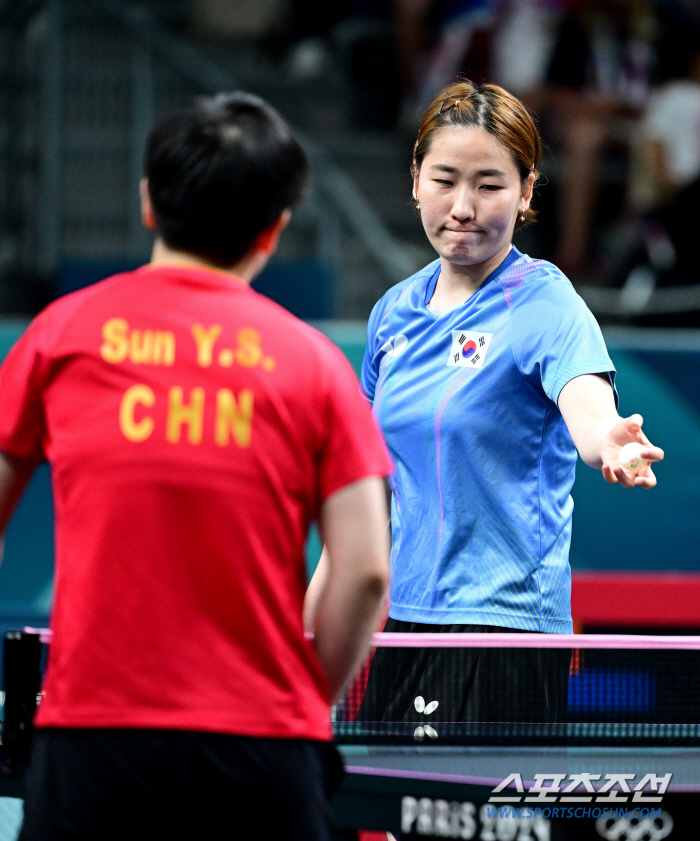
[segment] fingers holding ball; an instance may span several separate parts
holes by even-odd
[[[620,449],[619,456],[620,462],[623,467],[630,472],[634,473],[638,473],[648,466],[650,460],[643,457],[641,453],[648,449],[648,446],[633,442],[627,444]]]

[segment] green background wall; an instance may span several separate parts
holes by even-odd
[[[621,414],[640,412],[645,418],[645,429],[650,439],[666,449],[666,461],[656,469],[660,484],[653,492],[629,491],[606,484],[598,473],[579,462],[574,492],[575,506],[571,562],[574,569],[651,570],[700,571],[700,481],[700,331],[616,329],[606,331],[606,340],[618,372]],[[50,607],[53,565],[52,509],[48,468],[42,465],[36,473],[8,529],[4,562],[0,570],[0,627],[45,622]],[[359,372],[365,341],[365,325],[339,322],[315,322],[316,326],[339,345]],[[25,321],[9,320],[0,323],[0,359],[26,326]],[[318,538],[314,533],[309,542],[309,566],[314,567],[319,551]]]

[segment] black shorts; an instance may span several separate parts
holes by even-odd
[[[25,818],[20,841],[100,841],[144,839],[212,839],[326,841],[329,837],[329,796],[342,777],[341,759],[332,744],[308,740],[272,739],[165,730],[69,729],[37,729],[26,779]]]
[[[493,648],[400,648],[378,647],[371,665],[365,694],[357,715],[357,721],[407,721],[429,726],[432,722],[557,722],[565,720],[567,703],[571,649]],[[384,628],[386,632],[419,633],[480,633],[501,632],[518,633],[513,629],[491,626],[459,624],[451,625],[431,625],[390,619]]]

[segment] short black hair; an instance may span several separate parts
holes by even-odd
[[[284,210],[295,208],[303,198],[308,185],[309,171],[305,154],[280,114],[265,101],[249,93],[234,92],[199,98],[159,122],[151,131],[146,146],[145,171],[159,235],[170,248],[199,256],[220,267],[231,266],[247,253],[260,233],[277,220]]]

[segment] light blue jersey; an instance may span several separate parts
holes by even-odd
[[[566,277],[553,264],[529,258],[513,248],[508,257],[467,302],[438,316],[427,308],[440,273],[439,259],[389,291],[372,310],[361,380],[364,392],[371,401],[393,457],[391,617],[410,622],[483,624],[554,633],[571,633],[569,552],[573,503],[570,494],[575,474],[576,450],[556,403],[563,385],[581,374],[606,373],[614,384],[614,370],[597,323]]]

